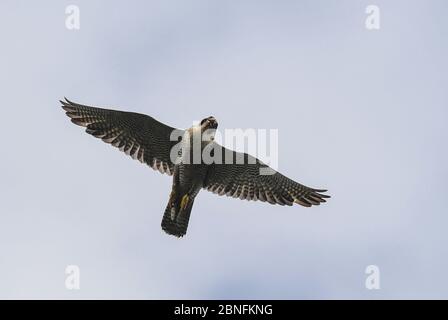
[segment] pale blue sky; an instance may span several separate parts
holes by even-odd
[[[0,188],[0,298],[187,298],[191,299],[240,298],[386,298],[448,298],[447,257],[447,127],[448,22],[446,1],[263,1],[203,1],[196,1],[39,1],[1,1],[0,6],[0,79],[3,121],[0,130],[3,137]],[[159,226],[171,186],[171,179],[149,169],[73,126],[59,107],[58,99],[66,96],[81,103],[109,106],[145,113],[173,126],[188,127],[191,122],[213,114],[223,128],[273,128],[279,130],[279,171],[304,184],[328,189],[333,198],[325,205],[316,208],[282,207],[221,197],[202,191],[195,203],[187,236],[181,240],[165,235]],[[381,30],[369,31],[364,28],[365,7],[373,3],[381,8]],[[65,265],[78,264],[81,270],[81,291],[65,290]],[[82,23],[79,32],[65,29],[65,7],[69,4],[79,5]],[[381,290],[369,291],[364,287],[366,265],[376,264],[381,270]]]

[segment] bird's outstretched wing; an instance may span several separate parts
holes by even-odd
[[[72,102],[65,98],[65,101],[60,101],[64,110],[73,123],[81,126],[86,127],[86,132],[118,148],[134,159],[138,159],[140,162],[145,163],[155,170],[171,175],[174,171],[174,165],[170,159],[170,150],[178,141],[170,141],[170,136],[173,130],[179,130],[180,134],[184,131],[166,125],[149,116],[136,113],[119,111],[104,109],[82,105]]]
[[[209,167],[207,176],[204,184],[204,188],[219,195],[225,195],[245,200],[258,200],[274,204],[287,205],[291,206],[294,202],[307,207],[314,205],[318,205],[330,196],[322,194],[325,190],[315,189],[302,185],[275,171],[257,159],[245,153],[241,153],[227,149],[218,145],[214,148],[221,148],[222,159],[222,163],[212,163]],[[225,161],[225,153],[232,156],[234,165]],[[235,162],[238,157],[240,160],[239,164]]]

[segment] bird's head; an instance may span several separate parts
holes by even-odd
[[[214,137],[218,124],[217,120],[212,116],[211,116],[204,119],[200,122],[201,131],[204,136],[203,135],[203,140],[206,141],[210,141],[214,140]]]

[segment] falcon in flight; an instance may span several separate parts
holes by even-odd
[[[315,189],[302,185],[275,171],[256,158],[246,154],[227,149],[215,142],[213,137],[218,125],[214,117],[205,118],[197,125],[185,130],[176,129],[162,123],[147,115],[92,107],[72,102],[65,98],[65,101],[60,101],[64,110],[73,123],[86,128],[86,132],[118,148],[133,158],[145,163],[155,170],[173,177],[172,189],[161,223],[162,229],[169,234],[182,238],[186,233],[193,204],[196,196],[202,188],[217,194],[248,200],[258,200],[272,204],[286,205],[291,206],[295,203],[308,207],[322,203],[331,196],[322,194],[327,190]],[[195,161],[195,149],[194,138],[200,135],[199,152],[209,151],[209,155],[215,161],[206,161],[205,157]],[[263,174],[263,168],[271,170],[269,174]]]

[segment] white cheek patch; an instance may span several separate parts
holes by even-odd
[[[203,132],[202,137],[202,141],[209,142],[214,140],[214,138],[216,130],[214,129],[207,129],[207,130]]]

